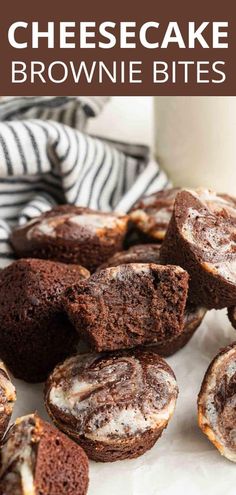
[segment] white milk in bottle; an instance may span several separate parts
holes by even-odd
[[[155,152],[160,164],[167,172],[175,185],[191,187],[203,186],[223,192],[227,192],[236,195],[236,97],[175,97],[155,97],[154,101],[155,117]]]

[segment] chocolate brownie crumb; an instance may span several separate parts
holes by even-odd
[[[164,357],[170,356],[174,354],[185,346],[190,340],[193,336],[200,325],[207,311],[205,308],[200,307],[196,307],[192,305],[187,303],[184,316],[184,325],[183,330],[180,335],[175,336],[172,338],[168,339],[164,342],[158,343],[150,346],[151,350],[155,352]]]

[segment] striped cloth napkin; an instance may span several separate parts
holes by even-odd
[[[18,224],[22,224],[48,210],[57,204],[69,203],[105,211],[127,212],[140,197],[168,187],[167,177],[155,161],[150,158],[150,152],[148,147],[109,141],[86,134],[86,126],[88,119],[98,115],[107,101],[107,97],[5,97],[0,99],[0,266],[2,267],[10,263],[15,256],[8,239],[12,228]]]

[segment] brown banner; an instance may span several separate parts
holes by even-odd
[[[234,65],[236,51],[235,2],[214,2],[210,0],[194,2],[189,0],[138,1],[118,2],[101,0],[93,1],[76,1],[68,0],[60,3],[54,0],[37,2],[23,0],[16,2],[10,0],[1,7],[0,30],[0,56],[1,64],[0,95],[79,95],[236,95],[236,73]],[[49,37],[36,36],[38,31],[47,31],[51,32]]]

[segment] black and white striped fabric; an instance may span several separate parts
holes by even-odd
[[[122,212],[127,212],[139,197],[168,187],[168,179],[155,161],[150,159],[148,147],[108,141],[90,136],[86,133],[86,125],[88,118],[98,115],[108,98],[96,97],[91,98],[75,97],[36,97],[14,98],[9,97],[0,99],[0,266],[5,266],[15,257],[8,240],[12,228],[18,224],[22,224],[48,210],[56,204],[68,203],[106,211],[116,210]]]

